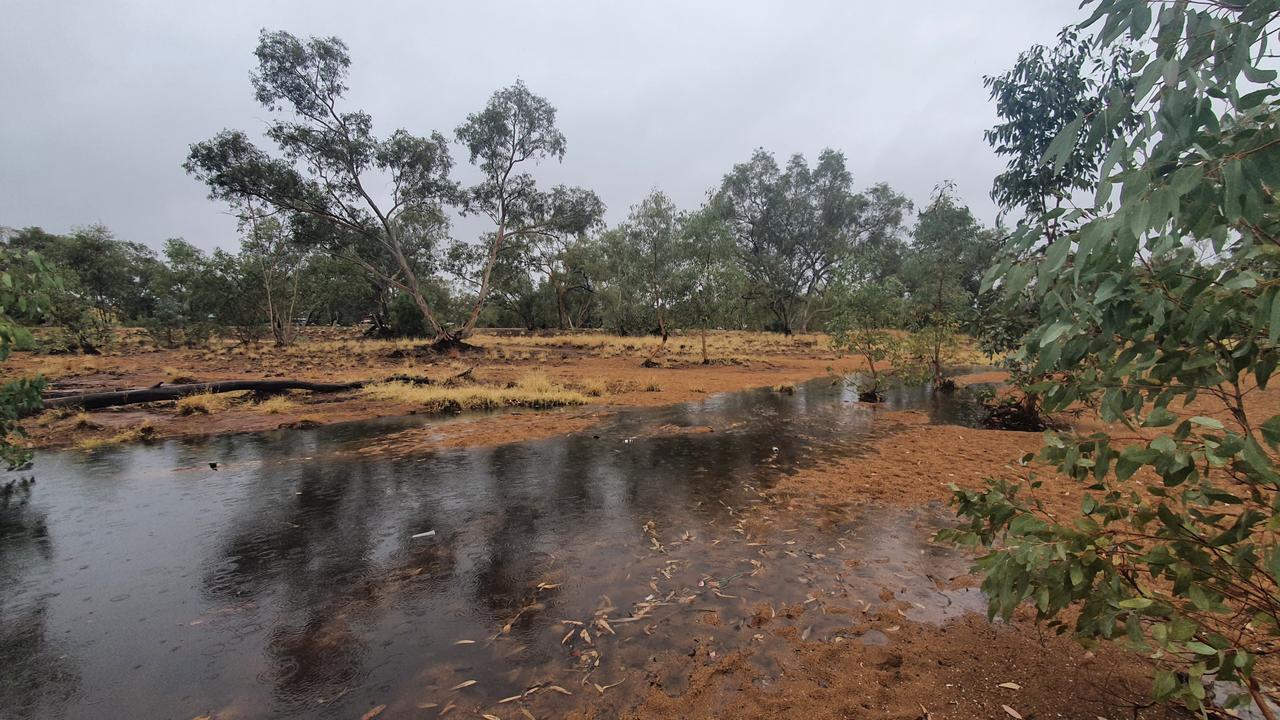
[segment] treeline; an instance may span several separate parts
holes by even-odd
[[[781,168],[771,154],[758,150],[748,162],[734,167],[704,206],[684,211],[659,190],[647,196],[616,226],[506,245],[494,266],[477,326],[537,329],[597,329],[628,335],[719,328],[803,332],[846,322],[855,288],[874,285],[893,294],[892,313],[875,316],[882,327],[958,326],[973,321],[980,275],[998,246],[998,232],[984,227],[943,188],[912,224],[912,203],[883,184],[855,193],[842,154],[826,150],[812,168],[798,155]],[[61,236],[33,227],[11,233],[5,243],[11,264],[34,251],[59,279],[46,307],[19,319],[58,326],[57,349],[93,352],[109,341],[112,323],[143,327],[161,347],[201,344],[214,332],[251,342],[267,338],[287,346],[302,325],[367,325],[371,334],[430,337],[434,334],[411,296],[339,255],[335,256],[297,236],[307,229],[275,213],[257,211],[242,218],[239,250],[205,252],[180,239],[167,239],[161,251],[115,237],[105,226],[91,226]],[[438,255],[422,254],[411,262],[426,300],[445,317],[461,315],[476,303],[467,271],[481,245],[454,244]]]
[[[387,296],[340,260],[294,247],[285,241],[278,220],[266,218],[245,234],[238,253],[218,249],[209,254],[181,239],[168,239],[159,254],[146,245],[116,238],[107,227],[95,225],[58,236],[34,226],[11,233],[5,242],[7,270],[30,264],[33,252],[54,280],[45,287],[45,301],[17,314],[16,318],[29,324],[45,323],[62,331],[52,339],[54,349],[94,352],[110,341],[112,324],[144,327],[158,344],[166,347],[201,344],[216,332],[254,341],[273,335],[281,345],[291,342],[299,324],[357,324],[372,313],[380,318],[388,317]]]
[[[240,249],[206,253],[181,240],[168,240],[160,254],[94,226],[63,236],[28,227],[7,239],[10,250],[37,252],[63,277],[47,321],[66,328],[67,346],[90,351],[102,343],[110,321],[142,325],[163,345],[201,343],[215,328],[250,339],[266,336],[289,345],[299,324],[370,324],[374,334],[428,337],[445,344],[463,342],[477,327],[598,328],[621,334],[657,333],[665,338],[675,329],[766,329],[789,333],[848,323],[850,289],[874,283],[906,303],[891,325],[956,328],[975,309],[979,276],[999,245],[996,231],[982,228],[944,185],[912,225],[913,204],[884,184],[857,191],[843,153],[825,149],[812,165],[798,153],[782,161],[763,149],[729,170],[701,207],[683,209],[655,189],[615,227],[604,227],[604,203],[590,189],[562,186],[541,190],[529,168],[564,156],[567,141],[555,125],[556,109],[520,82],[494,93],[483,109],[467,117],[453,134],[484,179],[469,187],[453,181],[449,144],[439,131],[417,137],[402,129],[378,139],[368,114],[341,110],[349,58],[338,38],[300,40],[285,32],[263,32],[257,49],[258,69],[251,77],[256,97],[276,117],[265,133],[279,150],[275,156],[257,147],[244,132],[229,130],[192,145],[184,167],[240,218]],[[451,237],[450,210],[490,218],[493,229],[471,242]]]

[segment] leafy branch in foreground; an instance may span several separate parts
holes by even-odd
[[[48,305],[49,294],[59,289],[53,275],[48,269],[39,255],[33,252],[19,252],[5,248],[0,250],[0,361],[7,359],[15,346],[31,343],[30,333],[15,320],[14,316],[39,317]],[[19,442],[23,434],[17,419],[40,407],[44,380],[38,377],[17,379],[0,384],[0,458],[10,471],[18,468],[30,461],[31,451]]]
[[[993,480],[984,490],[955,490],[954,501],[966,523],[941,537],[991,550],[979,560],[992,615],[1009,617],[1020,604],[1031,600],[1039,618],[1085,638],[1121,640],[1156,659],[1155,697],[1203,708],[1208,680],[1237,681],[1245,688],[1227,703],[1260,702],[1262,692],[1254,672],[1258,658],[1275,653],[1280,635],[1280,473],[1280,416],[1263,395],[1280,359],[1280,216],[1272,190],[1280,184],[1280,141],[1276,73],[1262,67],[1280,16],[1279,1],[1160,3],[1143,0],[1093,0],[1093,13],[1079,28],[1093,30],[1096,51],[1105,52],[1127,37],[1138,43],[1126,82],[1089,113],[1067,120],[1038,161],[1061,172],[1077,147],[1109,138],[1088,207],[1034,213],[1013,233],[1005,256],[984,280],[1011,301],[1029,296],[1039,308],[1038,320],[1013,356],[1038,380],[1023,389],[1039,396],[1050,413],[1084,405],[1096,407],[1113,432],[1048,434],[1037,459],[1080,483],[1084,491],[1079,516],[1063,519],[1034,498],[1039,480],[1026,489]]]

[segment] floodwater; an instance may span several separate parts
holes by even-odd
[[[381,718],[457,716],[548,717],[591,702],[619,702],[656,688],[677,695],[690,665],[751,647],[766,677],[779,625],[813,639],[884,642],[883,632],[851,632],[856,617],[892,597],[915,619],[938,620],[981,605],[981,598],[942,587],[968,563],[928,539],[946,515],[942,509],[787,508],[765,494],[781,475],[857,453],[878,420],[847,385],[827,379],[800,385],[790,394],[761,390],[712,396],[699,403],[623,412],[600,427],[556,438],[418,454],[375,452],[380,438],[427,421],[416,418],[38,456],[33,488],[0,501],[0,718],[359,718],[385,704]],[[891,394],[889,407],[920,407],[938,422],[972,421],[971,402],[920,391]]]

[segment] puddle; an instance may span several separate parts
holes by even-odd
[[[783,474],[857,452],[877,416],[848,385],[825,379],[799,385],[793,394],[753,391],[713,396],[700,403],[623,412],[596,429],[551,439],[415,455],[367,455],[357,451],[387,434],[424,421],[405,419],[134,447],[40,455],[31,494],[15,493],[0,509],[0,706],[18,718],[217,717],[357,718],[374,706],[387,704],[386,717],[435,717],[451,702],[470,715],[536,686],[541,691],[501,705],[503,718],[524,704],[540,716],[563,713],[587,699],[642,692],[652,684],[678,694],[684,662],[710,661],[736,649],[781,642],[772,631],[784,627],[811,639],[834,639],[882,608],[934,623],[981,605],[976,593],[946,589],[969,562],[927,540],[947,515],[940,506],[904,511],[873,508],[808,516],[769,505],[762,493]],[[891,395],[889,407],[926,409],[937,423],[963,418],[964,396]],[[862,642],[882,642],[883,631],[862,631]],[[757,662],[776,675],[765,651]]]

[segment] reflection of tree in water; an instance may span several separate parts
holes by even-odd
[[[36,710],[42,706],[65,704],[77,691],[81,680],[73,657],[59,641],[50,637],[47,622],[48,602],[43,597],[19,604],[10,594],[21,591],[20,578],[30,575],[33,567],[51,561],[52,545],[48,532],[46,516],[28,506],[29,494],[25,489],[0,495],[0,712],[14,713],[13,717],[33,717]]]
[[[0,706],[6,714],[13,711],[13,717],[35,717],[34,713],[38,708],[66,704],[76,693],[80,683],[80,676],[73,657],[59,641],[50,637],[46,623],[47,601],[41,600],[13,611],[0,611]]]
[[[0,490],[0,588],[13,588],[22,576],[26,574],[33,565],[51,560],[52,546],[48,533],[47,519],[43,513],[33,510],[29,504],[32,488],[24,486]]]
[[[268,596],[282,611],[267,640],[271,666],[262,679],[272,681],[280,698],[295,702],[334,694],[359,677],[368,654],[367,645],[353,626],[361,613],[382,606],[409,581],[421,575],[426,585],[444,585],[453,571],[454,550],[448,537],[414,546],[407,552],[393,554],[384,565],[377,564],[378,533],[414,496],[401,491],[405,474],[388,471],[388,465],[367,460],[336,463],[306,463],[285,467],[264,463],[250,484],[252,488],[219,553],[222,561],[205,571],[203,591],[214,602],[241,602]],[[432,523],[431,507],[418,507],[413,522]],[[292,479],[285,476],[292,468],[297,474]]]
[[[489,507],[477,508],[488,517],[477,527],[484,535],[479,542],[485,553],[478,561],[471,587],[476,607],[487,609],[493,619],[512,615],[529,602],[529,592],[545,574],[550,558],[543,552],[531,551],[556,517],[564,517],[556,510],[557,498],[547,492],[527,492],[529,484],[520,482],[520,476],[530,473],[531,469],[554,476],[561,459],[554,452],[533,450],[522,445],[496,447],[488,456],[486,464],[473,470],[491,477],[493,501]]]
[[[538,583],[554,580],[549,573],[573,570],[558,566],[557,548],[584,549],[582,543],[641,537],[641,524],[648,518],[687,512],[706,521],[729,516],[719,501],[740,484],[745,471],[762,456],[772,453],[771,445],[760,450],[765,434],[702,433],[652,437],[643,442],[620,444],[618,438],[600,439],[588,434],[573,435],[553,441],[493,448],[477,474],[487,477],[493,493],[492,505],[480,509],[484,515],[483,555],[478,562],[472,589],[475,607],[487,609],[496,621],[508,618],[538,599],[548,601],[549,595],[538,592]],[[521,617],[527,624],[535,615]]]
[[[268,654],[271,660],[267,676],[261,680],[272,682],[279,697],[291,701],[304,701],[322,698],[327,694],[351,686],[360,674],[360,669],[368,655],[368,646],[351,628],[344,614],[324,608],[312,615],[299,625],[279,624],[272,629],[268,643]]]
[[[816,437],[843,448],[850,427],[831,420],[839,401],[814,397],[811,406],[827,402],[826,413],[796,410],[805,394],[793,396],[760,395],[723,402],[709,409],[667,409],[657,422],[648,414],[643,422],[546,440],[400,459],[351,457],[298,463],[287,459],[324,454],[313,439],[276,438],[267,448],[218,552],[219,561],[206,569],[202,589],[212,602],[259,600],[258,606],[281,608],[266,638],[269,667],[261,677],[288,703],[329,697],[361,683],[379,646],[370,631],[392,605],[410,612],[454,613],[495,631],[514,619],[513,633],[537,638],[547,623],[592,612],[598,597],[589,593],[539,590],[538,584],[577,579],[597,590],[630,566],[637,546],[645,546],[641,525],[650,518],[666,523],[734,524],[733,510],[758,496],[743,483],[765,486],[782,471],[807,465],[813,456],[802,452]],[[540,662],[549,650],[532,641],[515,662]],[[451,632],[445,625],[424,631],[423,647]],[[408,537],[427,528],[438,531],[430,540],[412,541]],[[714,424],[717,432],[683,432],[683,428]],[[459,559],[474,561],[464,577],[457,577]]]

